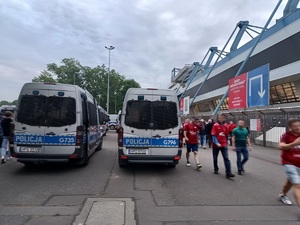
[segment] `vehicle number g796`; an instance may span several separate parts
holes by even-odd
[[[74,143],[75,141],[75,137],[61,137],[60,139],[59,137],[59,142],[62,143]]]
[[[176,143],[176,140],[164,140],[163,143],[165,145],[176,145],[177,141]]]

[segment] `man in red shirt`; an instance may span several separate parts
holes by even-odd
[[[284,165],[286,173],[288,177],[288,181],[286,183],[280,196],[279,195],[280,200],[287,204],[291,204],[290,200],[288,199],[286,195],[292,183],[292,185],[295,199],[297,203],[298,207],[300,207],[300,119],[291,119],[288,123],[290,130],[283,135],[280,141],[279,148],[282,152],[281,156],[282,160],[282,164]]]
[[[193,117],[191,123],[188,123],[184,125],[184,135],[186,143],[187,149],[186,156],[187,162],[186,166],[187,165],[189,168],[191,165],[189,160],[190,154],[191,151],[192,153],[193,151],[197,169],[202,167],[199,161],[198,154],[198,139],[199,127],[197,124],[198,119],[195,117]]]
[[[231,172],[231,163],[228,156],[228,150],[227,146],[228,140],[227,142],[228,134],[228,129],[225,123],[225,119],[224,115],[218,115],[218,120],[213,126],[211,136],[212,134],[213,147],[213,151],[214,169],[214,173],[217,174],[219,169],[218,164],[218,156],[220,151],[221,151],[223,158],[226,170],[226,178],[232,178],[236,176]]]
[[[230,121],[230,123],[228,125],[228,129],[230,141],[230,146],[232,146],[232,134],[233,130],[237,127],[236,126],[233,122],[234,121]]]

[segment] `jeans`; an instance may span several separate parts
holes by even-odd
[[[214,145],[213,150],[213,156],[214,166],[214,170],[217,171],[219,170],[218,163],[218,156],[220,151],[221,151],[223,158],[224,163],[226,171],[226,174],[231,174],[231,163],[229,159],[228,152],[228,151],[227,147],[215,147]]]
[[[239,172],[244,170],[243,168],[245,163],[247,162],[249,158],[249,154],[248,150],[246,146],[242,146],[244,147],[236,147],[237,161],[237,167]],[[242,157],[243,154],[243,160],[241,159]]]
[[[200,135],[200,142],[201,146],[206,146],[206,135]]]
[[[208,141],[208,145],[210,149],[212,146],[212,135],[208,135],[207,137]]]
[[[9,137],[7,136],[3,136],[3,139],[1,147],[1,157],[10,157],[10,151],[7,151],[7,149],[9,142]]]

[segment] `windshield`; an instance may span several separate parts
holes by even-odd
[[[58,127],[70,125],[76,123],[76,104],[74,98],[64,97],[58,97],[52,96],[48,97],[44,96],[23,96],[21,99],[18,111],[17,120],[18,122],[33,126],[45,126]]]
[[[178,126],[177,107],[176,103],[174,102],[158,101],[154,102],[148,101],[140,101],[132,100],[127,102],[126,112],[125,119],[125,125],[139,129],[152,129],[163,130],[173,128]]]

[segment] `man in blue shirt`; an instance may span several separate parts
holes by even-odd
[[[245,172],[244,167],[245,163],[248,161],[249,157],[248,149],[251,150],[251,144],[248,131],[245,127],[245,121],[243,120],[239,120],[238,123],[238,127],[233,130],[232,135],[232,142],[233,150],[236,151],[237,156],[237,160],[238,174],[242,176],[242,172]],[[243,156],[243,161],[242,158],[242,154]],[[248,148],[247,148],[247,144],[248,144]]]

